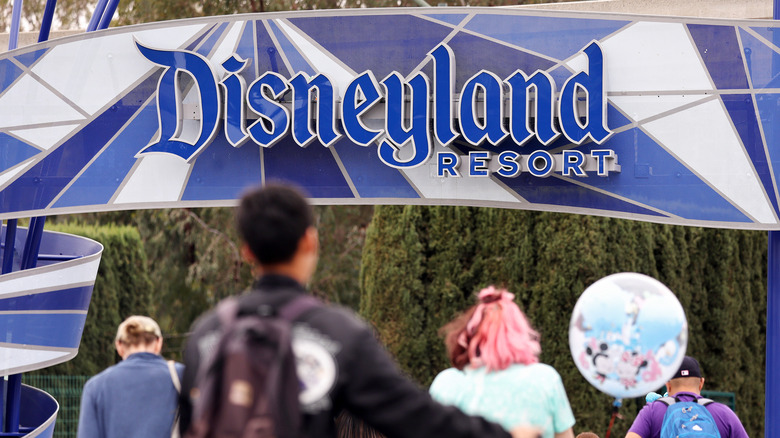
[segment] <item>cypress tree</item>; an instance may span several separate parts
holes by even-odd
[[[368,228],[361,272],[361,313],[375,325],[381,340],[409,374],[421,380],[429,369],[429,355],[426,348],[429,343],[422,339],[424,311],[420,303],[425,294],[423,286],[424,262],[423,246],[417,231],[422,222],[421,210],[410,207],[388,206],[376,208],[373,221]]]
[[[478,287],[472,268],[475,249],[481,231],[476,225],[474,208],[462,207],[437,207],[423,210],[425,221],[421,223],[421,235],[426,253],[426,273],[423,277],[424,281],[424,291],[421,303],[422,313],[421,342],[425,344],[426,354],[430,359],[429,366],[426,370],[414,373],[421,383],[427,386],[433,380],[437,371],[448,367],[445,346],[438,335],[439,329],[456,315],[473,304],[473,290]]]
[[[536,282],[536,242],[533,230],[538,213],[525,211],[494,209],[478,209],[475,217],[478,233],[475,237],[476,243],[476,251],[471,269],[478,285],[475,289],[493,284],[497,286],[504,286],[516,296],[516,300],[523,310],[527,308],[531,300],[530,285]]]
[[[473,293],[490,284],[507,286],[542,337],[542,361],[551,365],[561,374],[577,421],[575,433],[591,429],[603,434],[609,422],[613,399],[587,383],[572,361],[568,343],[568,324],[575,303],[585,289],[599,279],[616,272],[640,272],[661,280],[676,294],[685,312],[689,323],[688,353],[699,358],[707,378],[706,389],[737,393],[737,410],[750,436],[762,436],[766,292],[766,233],[683,227],[598,217],[551,213],[463,207],[378,207],[364,246],[361,310],[377,325],[402,368],[424,385],[448,364],[443,357],[442,341],[436,332],[442,324],[474,303]],[[611,434],[622,437],[645,402],[641,399],[623,400],[623,420],[616,422]]]

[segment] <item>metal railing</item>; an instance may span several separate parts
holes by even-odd
[[[720,403],[727,405],[732,411],[736,411],[736,398],[735,393],[731,392],[712,391],[706,390],[702,390],[701,395],[706,398],[708,398]]]
[[[53,437],[56,438],[75,438],[76,436],[79,415],[81,394],[85,383],[90,376],[33,375],[24,374],[22,379],[25,384],[44,390],[55,398],[60,406]]]

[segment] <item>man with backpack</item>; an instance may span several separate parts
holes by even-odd
[[[492,438],[529,438],[539,436],[535,429],[520,427],[510,433],[479,417],[467,416],[456,409],[438,404],[426,393],[402,375],[391,358],[376,340],[369,326],[351,311],[317,302],[304,290],[315,270],[318,257],[318,239],[310,205],[296,189],[282,185],[271,185],[249,191],[242,199],[236,215],[238,229],[243,241],[242,254],[251,265],[257,277],[249,293],[225,301],[196,321],[185,348],[185,374],[182,381],[181,426],[187,437],[214,437],[335,438],[335,417],[344,409],[361,418],[389,438]]]
[[[702,376],[698,361],[692,357],[685,355],[680,368],[674,376],[666,385],[668,395],[645,405],[639,413],[625,438],[637,438],[696,437],[749,438],[737,415],[727,406],[702,397],[701,392],[705,380]]]

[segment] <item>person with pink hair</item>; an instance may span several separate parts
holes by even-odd
[[[538,333],[532,328],[524,314],[514,301],[514,295],[505,290],[491,286],[480,291],[478,303],[442,328],[449,358],[453,367],[443,371],[436,376],[429,390],[432,397],[443,404],[455,406],[472,415],[480,415],[489,420],[501,424],[507,431],[521,424],[542,428],[544,438],[574,438],[573,427],[575,420],[560,376],[555,369],[548,365],[539,363],[538,357],[541,351]]]

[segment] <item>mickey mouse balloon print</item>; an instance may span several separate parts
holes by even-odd
[[[662,387],[678,369],[686,351],[688,332],[685,314],[677,298],[664,284],[653,278],[640,273],[617,273],[598,280],[585,290],[575,305],[569,328],[569,343],[573,359],[581,374],[597,389],[616,398],[630,398],[643,396]]]

